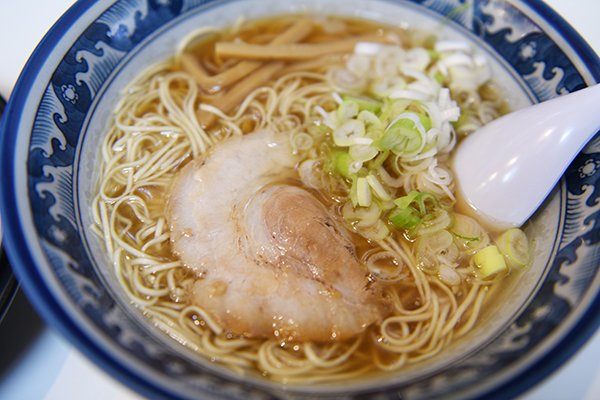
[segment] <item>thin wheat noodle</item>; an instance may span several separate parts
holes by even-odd
[[[472,287],[467,296],[459,306],[455,313],[453,314],[452,318],[448,321],[444,327],[443,334],[449,333],[456,325],[459,321],[462,316],[469,306],[473,303],[475,299],[480,286],[477,282]]]
[[[310,361],[315,365],[321,368],[329,368],[340,365],[348,360],[349,358],[356,350],[361,343],[363,337],[358,337],[360,338],[354,340],[354,342],[348,349],[338,356],[334,358],[322,358],[317,355],[313,345],[310,343],[305,344],[304,349],[305,353]]]
[[[381,333],[384,339],[381,345],[389,351],[398,353],[403,352],[408,353],[423,347],[431,338],[435,329],[436,322],[438,324],[439,312],[439,304],[436,298],[433,298],[432,303],[432,314],[430,320],[426,323],[425,330],[417,339],[407,344],[403,338],[397,336],[386,319],[382,324]],[[421,321],[420,324],[424,324]]]
[[[430,341],[428,346],[419,350],[419,352],[427,354],[435,354],[434,348],[440,345],[441,342],[442,344],[445,336],[442,331],[443,327],[443,321],[446,321],[450,311],[450,306],[446,305],[441,308],[440,313],[438,317],[438,323],[433,324],[434,328],[433,334]]]
[[[479,292],[475,301],[472,308],[471,308],[469,317],[456,332],[456,334],[458,337],[462,336],[472,329],[478,319],[482,306],[487,294],[488,294],[487,287]]]
[[[406,364],[408,358],[406,354],[402,353],[396,356],[396,359],[392,362],[387,363],[387,364],[382,361],[380,356],[378,352],[374,352],[373,355],[374,362],[378,369],[385,371],[394,371],[399,369]]]

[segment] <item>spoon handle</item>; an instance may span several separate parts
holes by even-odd
[[[600,85],[596,85],[510,113],[488,124],[465,139],[458,148],[453,159],[453,165],[462,199],[487,222],[503,227],[522,225],[538,208],[553,188],[573,159],[600,128]]]

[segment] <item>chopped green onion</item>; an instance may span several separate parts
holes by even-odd
[[[452,122],[455,128],[459,128],[470,122],[472,114],[472,113],[469,109],[463,108],[462,107],[461,112],[461,113],[457,121]]]
[[[385,201],[390,200],[391,200],[391,196],[388,194],[386,190],[376,177],[373,175],[367,175],[366,179],[369,185],[373,191],[380,199]]]
[[[396,117],[388,127],[383,136],[377,143],[379,150],[390,150],[397,154],[404,153],[415,153],[422,149],[424,145],[426,129],[421,122],[419,115],[412,113],[403,113]]]
[[[365,125],[378,129],[382,129],[383,125],[382,122],[377,115],[372,112],[367,110],[363,110],[358,114],[357,119],[365,123]]]
[[[359,229],[360,233],[370,240],[381,240],[387,237],[390,232],[386,224],[382,220],[378,220],[373,226],[366,228]]]
[[[357,179],[358,179],[357,175],[353,175],[349,178],[352,180],[352,183],[350,191],[350,199],[352,203],[352,206],[355,207],[358,205],[357,188]]]
[[[408,208],[413,202],[417,204],[420,210],[418,210],[422,215],[427,213],[425,201],[430,200],[434,203],[434,206],[437,206],[437,200],[435,196],[429,193],[425,192],[411,191],[406,195],[401,197],[394,200],[395,205],[399,208],[402,209]]]
[[[485,279],[492,277],[508,269],[504,258],[498,249],[498,247],[494,245],[490,245],[480,250],[472,257],[475,264],[480,270],[481,276]]]
[[[394,204],[396,205],[396,209],[392,212],[388,218],[398,229],[412,229],[423,222],[424,218],[428,215],[426,201],[432,201],[434,208],[438,206],[437,199],[431,194],[425,192],[411,191],[406,195],[394,200]]]
[[[461,278],[459,274],[455,270],[455,269],[448,265],[443,264],[438,267],[438,277],[445,283],[451,286],[456,286],[460,284]]]
[[[443,84],[445,77],[440,71],[436,71],[433,75],[433,80],[434,78],[439,85]],[[439,57],[439,52],[436,57],[436,58]]]
[[[371,194],[367,180],[363,177],[359,177],[356,184],[357,196],[357,202],[359,206],[368,207],[370,206],[372,201]]]
[[[378,153],[378,154],[369,164],[369,169],[372,170],[378,170],[384,163],[388,157],[389,155],[389,151],[382,151]]]
[[[375,143],[381,139],[382,136],[383,138],[384,133],[384,129],[379,127],[377,127],[369,126],[366,131],[366,132],[365,136],[370,138],[373,139],[373,145],[378,151],[382,150],[378,148]]]
[[[458,238],[464,241],[468,244],[470,242],[477,241],[481,239],[477,236],[465,236],[454,232],[450,232],[453,234]]]
[[[390,150],[394,151],[396,153],[412,153],[416,151],[421,147],[422,141],[422,137],[417,130],[407,124],[406,120],[397,122],[392,128],[387,130],[382,137],[377,143],[378,148],[383,151]]]
[[[307,127],[307,132],[314,137],[320,137],[331,131],[331,129],[325,125],[323,124],[322,124],[315,123]]]
[[[346,147],[356,144],[365,144],[367,145],[372,144],[373,140],[364,136],[365,132],[364,124],[360,121],[353,119],[346,122],[336,129],[334,130],[333,135],[334,142],[337,146]]]
[[[353,118],[357,116],[359,112],[359,104],[356,103],[358,102],[345,100],[338,108],[337,111],[338,121],[343,122]]]
[[[406,99],[396,99],[392,100],[390,99],[386,99],[383,106],[379,117],[382,122],[388,123],[392,120],[398,115],[406,111],[406,109],[415,101]]]
[[[291,143],[294,154],[296,154],[300,151],[304,151],[308,150],[313,146],[314,140],[312,136],[305,132],[298,132],[291,137]]]
[[[421,113],[417,113],[417,114],[419,117],[420,121],[423,126],[425,130],[425,131],[429,131],[432,127],[432,122],[430,118],[426,115]]]
[[[347,101],[355,103],[360,111],[368,111],[372,113],[377,113],[381,111],[382,103],[373,99],[366,97],[344,95],[343,98],[345,102]]]
[[[319,169],[319,162],[314,159],[306,159],[299,164],[297,169],[301,180],[304,184],[311,188],[315,189],[319,189],[322,185],[318,176],[317,170]]]
[[[389,218],[388,218],[393,225],[400,229],[411,229],[417,226],[421,221],[421,217],[419,216],[417,211],[411,208],[406,208],[402,209],[397,209],[393,211]]]
[[[366,137],[355,137],[351,138],[351,144],[349,145],[369,145],[373,143],[373,139]]]
[[[527,238],[524,232],[517,228],[513,228],[506,231],[499,236],[496,242],[502,255],[504,256],[509,267],[514,268],[521,268],[525,266],[529,263],[530,256],[529,245]]]
[[[349,170],[350,174],[356,174],[362,167],[363,163],[360,161],[352,161],[352,162],[349,166]]]
[[[349,222],[354,226],[359,228],[363,228],[373,226],[380,218],[382,210],[376,204],[372,203],[370,207],[356,207],[349,202],[342,207],[342,215],[345,220]]]
[[[381,198],[379,202],[378,200],[378,205],[382,211],[387,211],[391,210],[395,208],[395,206],[392,199],[386,200],[381,200]]]
[[[421,222],[415,231],[409,233],[413,236],[419,236],[437,232],[443,229],[447,229],[450,225],[452,221],[448,212],[444,209],[440,207],[437,207],[423,215]]]
[[[371,146],[367,145],[353,145],[349,147],[349,154],[352,159],[358,161],[363,162],[368,161],[374,158],[378,155],[379,151],[375,148]]]
[[[421,194],[421,192],[415,191],[411,191],[406,195],[398,198],[394,200],[394,202],[398,208],[402,209],[407,208],[409,207],[411,203],[415,201]]]
[[[454,213],[454,220],[450,229],[451,233],[454,235],[458,245],[463,249],[469,252],[473,253],[489,244],[489,236],[478,222],[474,219],[468,216],[458,213]]]
[[[430,234],[420,235],[415,238],[415,254],[417,262],[423,271],[430,273],[435,273],[442,264],[448,264],[453,265],[458,254],[458,250],[454,244],[452,235],[447,230],[441,230]],[[406,233],[410,235],[412,230]]]
[[[348,152],[340,150],[336,150],[331,153],[331,157],[332,169],[338,173],[342,176],[346,178],[350,178],[352,172],[350,171],[353,160],[350,156]]]

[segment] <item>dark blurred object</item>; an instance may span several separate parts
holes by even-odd
[[[24,357],[31,353],[34,345],[46,328],[44,323],[34,310],[27,299],[22,290],[16,290],[15,284],[14,299],[7,311],[4,319],[0,325],[0,382],[7,377],[13,369],[18,367]]]
[[[0,323],[8,309],[16,292],[17,284],[16,280],[14,276],[3,248],[0,248]],[[6,104],[4,99],[0,96],[0,120]],[[0,239],[2,234],[1,229],[0,230]]]
[[[17,283],[6,257],[6,255],[3,249],[0,249],[1,254],[0,269],[0,323],[3,318],[11,303],[16,291],[17,287]]]

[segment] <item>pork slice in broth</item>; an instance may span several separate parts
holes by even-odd
[[[286,135],[277,135],[264,131],[229,140],[216,146],[208,156],[187,165],[179,174],[174,183],[168,209],[173,251],[198,277],[189,289],[189,301],[207,310],[227,331],[249,337],[278,337],[287,339],[323,341],[350,337],[364,330],[366,326],[381,320],[389,308],[378,284],[369,281],[367,270],[357,259],[347,231],[314,195],[301,187],[287,183],[285,178],[293,175],[295,162]]]

